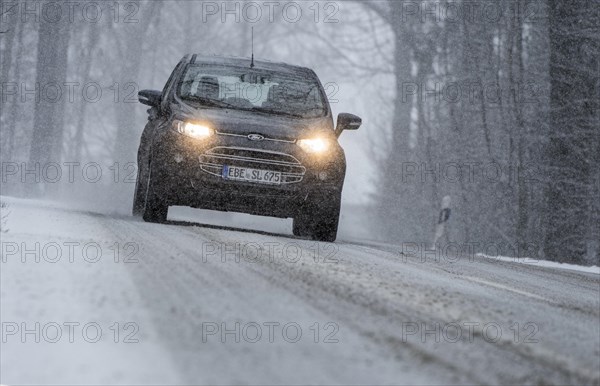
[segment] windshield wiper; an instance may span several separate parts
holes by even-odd
[[[198,102],[205,105],[217,107],[236,107],[234,106],[222,101],[210,98],[203,97],[195,95],[184,95],[186,96],[181,96],[181,99],[186,100]]]
[[[295,117],[300,118],[304,118],[304,116],[299,114],[294,114],[294,113],[271,109],[266,109],[258,107],[255,107],[250,110],[252,111],[257,111],[269,114],[279,115]]]

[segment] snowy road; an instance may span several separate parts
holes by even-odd
[[[109,216],[67,209],[54,204],[4,197],[6,217],[2,236],[1,297],[2,338],[0,380],[2,384],[239,384],[440,384],[455,383],[500,384],[598,384],[600,380],[600,275],[476,257],[430,259],[402,256],[398,247],[347,242],[319,244],[282,235],[176,224],[155,226],[130,217]]]

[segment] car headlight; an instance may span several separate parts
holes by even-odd
[[[320,154],[328,152],[331,148],[331,140],[324,138],[313,138],[309,139],[300,139],[297,143],[305,152],[315,154]]]
[[[174,121],[173,125],[176,130],[180,133],[193,138],[200,139],[204,139],[209,137],[214,134],[214,130],[206,125],[192,122]]]

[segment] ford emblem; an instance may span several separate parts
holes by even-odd
[[[260,141],[264,140],[264,136],[263,136],[259,134],[250,134],[246,137],[250,140],[253,141]]]

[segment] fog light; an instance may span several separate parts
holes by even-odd
[[[176,163],[181,163],[183,160],[183,156],[181,154],[177,153],[176,155],[175,153],[174,159]]]
[[[318,178],[322,181],[324,181],[328,178],[328,174],[325,172],[321,172],[318,174]]]

